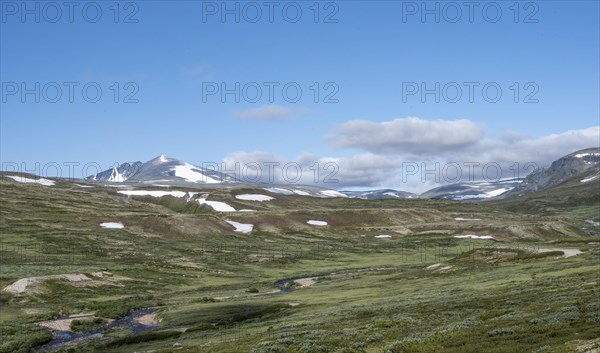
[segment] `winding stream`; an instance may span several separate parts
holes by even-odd
[[[145,325],[135,320],[145,315],[154,314],[158,311],[155,309],[141,309],[132,312],[126,316],[111,323],[88,331],[83,333],[76,333],[68,331],[52,330],[53,336],[52,340],[42,345],[33,348],[30,352],[41,352],[54,350],[64,348],[83,341],[102,338],[108,330],[119,328],[131,331],[132,336],[143,334],[160,326],[156,324]],[[289,285],[292,281],[313,278],[316,276],[304,276],[302,277],[293,277],[281,279],[274,282],[274,285],[280,289],[270,292],[253,295],[254,298],[287,293],[295,289]]]
[[[86,340],[96,339],[104,337],[106,331],[117,328],[121,328],[132,331],[132,335],[138,335],[149,331],[160,326],[157,324],[146,325],[138,322],[135,320],[145,315],[155,314],[157,310],[155,309],[141,309],[132,312],[126,316],[111,323],[91,330],[83,333],[77,333],[66,331],[52,330],[53,336],[52,340],[44,344],[34,348],[31,352],[39,352],[59,349]]]

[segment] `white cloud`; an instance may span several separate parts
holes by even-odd
[[[347,148],[359,149],[379,154],[429,155],[443,153],[453,150],[459,150],[472,146],[481,140],[484,134],[483,129],[468,119],[454,120],[438,120],[430,121],[412,117],[408,117],[382,122],[376,122],[364,120],[354,120],[346,122],[337,127],[336,134],[329,138],[334,148],[340,149]]]
[[[461,151],[457,151],[451,154],[451,158],[463,160],[476,161],[481,163],[494,162],[502,164],[512,164],[516,162],[522,164],[530,162],[536,163],[542,166],[549,164],[553,161],[565,155],[578,150],[590,147],[596,147],[600,145],[600,126],[586,128],[575,130],[571,130],[557,134],[553,134],[536,138],[529,138],[521,135],[514,139],[515,134],[506,135],[502,138],[497,140],[489,139],[482,140],[474,146],[475,148]]]
[[[419,192],[425,191],[437,185],[414,178],[403,184],[401,170],[403,161],[397,157],[365,153],[344,157],[322,157],[312,154],[303,154],[292,160],[288,160],[267,152],[247,152],[241,151],[230,154],[224,159],[222,168],[230,171],[238,170],[237,175],[241,181],[248,181],[256,176],[255,166],[259,166],[261,170],[261,182],[287,185],[296,184],[317,186],[331,189],[360,188],[375,188],[385,186],[392,186],[397,188],[415,190]],[[243,171],[245,166],[250,167]],[[300,175],[296,174],[300,170]]]
[[[296,175],[291,168],[286,176],[283,170],[286,164],[295,162],[301,169],[302,177],[294,183],[321,186],[333,189],[360,188],[392,188],[419,193],[447,183],[449,178],[453,179],[455,174],[451,168],[444,174],[444,167],[454,162],[463,168],[461,181],[484,179],[483,169],[488,164],[500,165],[502,178],[516,177],[515,162],[519,165],[518,176],[523,177],[532,171],[530,162],[542,167],[565,155],[581,149],[600,146],[600,127],[596,126],[533,138],[514,132],[506,132],[498,138],[484,138],[484,131],[469,120],[443,121],[426,121],[415,118],[406,118],[386,123],[364,122],[351,122],[344,124],[338,135],[330,138],[340,147],[361,149],[365,151],[349,156],[337,157],[303,154],[290,161],[268,152],[237,152],[231,154],[224,160],[229,166],[236,162],[241,164],[256,163],[264,167],[261,181],[287,184]],[[279,163],[270,174],[266,172],[265,163]],[[393,139],[394,132],[407,137],[400,143]],[[495,169],[491,168],[486,175],[493,180],[496,176]],[[320,168],[315,182],[315,162]],[[465,163],[479,164],[470,169]],[[451,127],[464,129],[453,133]],[[465,140],[464,144],[459,143],[461,135]],[[409,172],[407,168],[415,168],[419,170]],[[351,131],[359,135],[353,138]],[[414,137],[412,133],[424,135]]]

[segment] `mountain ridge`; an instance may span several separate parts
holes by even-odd
[[[275,192],[311,196],[343,197],[369,199],[439,198],[455,200],[472,200],[498,199],[535,192],[557,186],[573,177],[587,176],[590,181],[600,177],[600,148],[593,147],[572,152],[553,161],[550,166],[538,168],[522,179],[513,178],[494,181],[479,181],[463,182],[439,186],[418,194],[406,191],[387,188],[361,191],[328,191],[323,188],[295,185],[278,185],[259,183],[244,183],[229,175],[195,165],[163,155],[158,156],[144,163],[139,161],[120,165],[85,178],[89,181],[96,182],[133,184],[137,183],[156,186],[193,186],[250,185],[270,188]]]
[[[588,148],[579,150],[566,155],[552,162],[550,166],[537,168],[524,178],[523,182],[505,195],[503,196],[521,195],[540,191],[557,186],[567,181],[572,178],[595,172],[599,172],[600,164],[600,148]]]

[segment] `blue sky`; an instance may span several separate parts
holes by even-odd
[[[119,2],[118,13],[112,2],[77,2],[70,21],[67,7],[61,6],[62,16],[47,2],[26,2],[30,10],[39,6],[39,24],[33,14],[23,15],[23,2],[2,1],[0,31],[2,97],[0,157],[3,163],[95,162],[108,168],[115,162],[148,160],[161,153],[197,164],[243,155],[247,159],[259,152],[284,160],[338,158],[347,162],[357,156],[371,156],[371,164],[356,168],[377,169],[377,160],[444,160],[466,158],[488,160],[513,155],[535,157],[542,163],[599,141],[594,128],[599,126],[599,2],[595,1],[543,1],[518,3],[518,15],[513,2],[478,2],[470,22],[466,2],[339,1],[317,3],[319,14],[315,24],[315,2],[276,2],[271,23],[265,2],[256,2],[263,12],[260,18],[247,2],[157,1]],[[421,122],[468,121],[476,136],[470,145],[424,149],[403,145],[402,149],[366,148],[360,141],[348,142],[352,121],[363,120],[378,124],[415,116]],[[253,82],[262,88],[263,97],[254,103],[253,83],[237,103],[232,93],[223,100],[219,94],[202,96],[209,84],[233,89],[237,81],[241,87]],[[345,186],[400,186],[382,177],[367,183],[349,178]],[[283,98],[282,87],[287,84],[302,89],[302,97],[294,104]],[[407,88],[433,88],[440,84],[440,103],[432,95],[406,95]],[[93,99],[96,86],[103,90],[97,103],[85,101],[81,88],[92,83],[87,99]],[[23,85],[31,89],[40,84],[39,104],[33,94],[21,96]],[[423,5],[433,9],[439,5],[439,24],[433,13],[422,18]],[[239,24],[233,13],[221,18],[223,6],[232,9],[239,5]],[[268,82],[276,83],[273,103],[268,97]],[[71,103],[65,82],[73,82],[74,97]],[[421,130],[398,120],[396,128]],[[335,91],[336,102],[325,103],[325,95]],[[496,103],[485,101],[494,99],[496,86],[503,90]],[[468,100],[468,82],[474,87],[473,101]],[[472,154],[486,145],[495,152]],[[61,87],[62,96],[54,104],[56,86]],[[292,22],[298,7],[303,11],[297,22]],[[462,97],[455,99],[456,87],[462,88]],[[129,98],[138,102],[124,103],[125,96],[135,91]],[[484,98],[481,87],[492,87]],[[103,12],[93,24],[98,8]],[[315,104],[316,86],[321,94]],[[515,104],[516,86],[520,93]],[[457,18],[457,6],[463,14]]]

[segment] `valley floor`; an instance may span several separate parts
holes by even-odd
[[[165,198],[128,198],[107,190],[80,190],[70,186],[53,189],[41,186],[2,184],[0,286],[11,289],[0,292],[0,352],[56,351],[61,352],[476,352],[598,352],[600,348],[600,239],[577,230],[578,218],[561,219],[554,216],[529,217],[488,206],[440,201],[384,201],[314,200],[297,196],[279,197],[256,212],[224,216],[202,206],[192,208],[183,201]],[[256,225],[252,233],[235,233],[224,221],[231,218]],[[492,239],[455,238],[456,234],[494,234]],[[101,222],[121,222],[124,228],[100,228]],[[233,197],[224,191],[213,199],[232,203]],[[327,226],[306,225],[309,219],[329,221]],[[360,219],[377,213],[377,221]],[[257,201],[246,201],[245,207],[251,208]],[[587,218],[593,211],[578,210]]]

